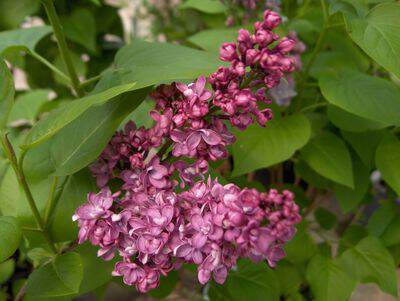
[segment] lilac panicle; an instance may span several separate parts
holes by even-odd
[[[212,279],[222,284],[239,258],[249,258],[256,262],[264,260],[273,268],[284,256],[283,245],[292,238],[296,231],[295,225],[300,222],[299,208],[295,203],[293,194],[286,190],[280,193],[273,189],[267,192],[259,192],[255,189],[241,188],[233,184],[221,185],[217,179],[207,178],[208,162],[223,159],[228,156],[227,147],[236,140],[225,123],[244,129],[256,121],[262,126],[273,117],[269,108],[260,108],[259,103],[271,103],[266,96],[267,90],[278,85],[283,76],[295,69],[295,60],[287,53],[292,51],[296,44],[292,38],[281,39],[272,31],[281,21],[280,15],[271,11],[265,11],[263,22],[256,22],[253,35],[245,30],[239,30],[237,43],[224,43],[221,48],[220,59],[230,63],[229,67],[221,67],[208,78],[200,77],[192,84],[176,83],[158,86],[151,94],[156,103],[155,109],[149,113],[155,124],[151,128],[137,127],[133,121],[127,123],[124,129],[115,134],[91,169],[101,190],[97,193],[89,193],[87,202],[78,208],[73,218],[79,225],[78,243],[89,241],[94,245],[99,246],[98,255],[106,260],[120,256],[112,275],[122,277],[125,284],[134,286],[142,293],[158,287],[160,277],[186,263],[196,263],[199,283],[205,284]],[[113,193],[109,187],[110,182],[120,183],[118,192]],[[207,81],[211,86],[212,90],[207,89]]]

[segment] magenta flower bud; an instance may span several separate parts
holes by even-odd
[[[232,27],[235,23],[234,18],[232,16],[228,16],[225,22],[225,25],[228,27]]]
[[[256,49],[248,49],[245,55],[246,55],[245,59],[246,65],[251,66],[253,66],[257,64],[260,58],[260,51]]]
[[[264,13],[264,18],[263,25],[268,28],[273,29],[278,26],[279,26],[282,20],[279,14],[275,12],[270,10],[266,10]]]
[[[220,49],[220,59],[223,61],[230,61],[234,60],[238,58],[236,51],[236,44],[234,43],[223,43]]]
[[[282,52],[283,53],[287,53],[293,50],[296,45],[296,41],[292,39],[285,37],[279,42],[279,43],[276,48],[277,50]]]
[[[267,46],[272,43],[275,39],[276,36],[269,30],[260,29],[258,30],[257,30],[254,36],[254,42],[260,45],[262,48]]]
[[[234,61],[231,66],[232,72],[238,76],[244,76],[246,71],[245,68],[246,66],[240,61]]]
[[[238,32],[238,40],[237,38],[238,44],[238,49],[241,54],[245,54],[247,50],[253,48],[253,42],[249,32],[248,31],[244,29],[240,29]]]
[[[238,36],[237,40],[239,43],[243,43],[247,44],[250,43],[251,45],[251,39],[249,31],[244,29],[240,29],[238,32]]]
[[[235,96],[235,100],[236,104],[240,105],[241,106],[247,106],[252,99],[252,95],[250,90],[242,90]]]

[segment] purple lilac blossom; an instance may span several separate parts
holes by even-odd
[[[255,23],[255,33],[251,34],[245,30],[240,30],[237,43],[225,43],[221,48],[221,60],[230,62],[230,67],[221,67],[207,79],[213,90],[206,89],[207,78],[200,77],[192,84],[175,83],[159,86],[151,95],[156,101],[155,109],[149,113],[155,123],[149,130],[143,127],[137,128],[134,122],[128,122],[123,130],[116,133],[91,169],[100,189],[99,193],[89,193],[87,202],[77,209],[73,219],[79,226],[78,242],[90,241],[93,245],[99,246],[98,255],[108,261],[118,255],[120,260],[115,266],[113,275],[122,277],[125,284],[135,285],[138,291],[146,292],[158,286],[160,277],[186,263],[196,263],[199,283],[205,284],[212,278],[218,283],[224,283],[230,269],[235,266],[238,258],[249,258],[257,262],[265,259],[272,268],[285,256],[283,245],[292,238],[296,231],[295,225],[300,222],[299,207],[294,203],[294,194],[286,190],[281,193],[273,189],[266,193],[246,188],[242,189],[233,184],[221,185],[217,179],[206,178],[208,162],[223,159],[229,155],[226,148],[236,140],[224,122],[242,129],[256,121],[262,126],[273,117],[270,109],[260,109],[258,102],[271,103],[266,97],[267,90],[277,85],[286,73],[294,70],[294,59],[288,55],[295,45],[294,39],[286,38],[280,39],[271,30],[280,24],[280,15],[266,10],[263,21]],[[111,179],[116,190],[114,194],[109,187]],[[277,42],[274,48],[269,48],[272,42]],[[121,183],[117,189],[115,183]]]

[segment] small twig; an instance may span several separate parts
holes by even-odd
[[[349,215],[349,217],[342,223],[338,226],[337,231],[336,231],[339,236],[342,236],[349,226],[353,224],[358,220],[359,220],[362,215],[364,211],[365,206],[360,206],[356,212]]]
[[[311,204],[305,209],[304,214],[304,218],[308,216],[318,205],[320,200],[318,197],[314,197],[313,199],[314,193],[315,195],[316,188],[312,186],[309,186],[306,191],[305,194],[307,198],[311,198],[312,200]]]
[[[17,297],[16,295],[15,301],[22,301],[24,297],[26,292],[27,282],[27,280],[23,285],[18,292]]]
[[[301,178],[298,176],[296,176],[295,179],[294,184],[295,186],[299,186],[300,182],[301,182]]]

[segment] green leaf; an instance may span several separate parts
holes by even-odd
[[[212,282],[211,282],[209,291],[208,292],[208,296],[210,300],[211,301],[232,301],[233,299],[226,287],[227,286],[220,285],[214,282],[214,281]]]
[[[337,223],[337,217],[330,211],[322,207],[318,207],[314,213],[316,220],[321,226],[322,228],[327,230],[332,229],[335,224]]]
[[[109,282],[112,278],[111,274],[114,268],[115,262],[117,260],[106,261],[101,258],[97,257],[97,247],[93,246],[88,243],[84,243],[86,244],[79,245],[75,250],[79,255],[81,259],[83,267],[83,277],[79,289],[79,294],[82,294],[93,291],[95,289],[100,287]]]
[[[316,301],[342,301],[348,300],[352,292],[356,285],[356,281],[347,275],[347,273],[338,265],[336,261],[321,255],[315,255],[308,265],[306,273],[307,279],[310,285]]]
[[[285,296],[289,295],[289,294],[298,290],[302,282],[302,278],[297,268],[292,264],[285,261],[280,261],[274,271],[278,278],[279,285],[280,289],[280,295]]]
[[[237,271],[230,271],[230,272],[225,284],[232,299],[229,300],[236,301],[250,300],[255,301],[279,301],[279,285],[278,280],[274,272],[263,262],[256,264],[248,261],[244,261],[239,264]]]
[[[383,243],[386,247],[397,246],[400,242],[400,217],[399,213],[393,221],[392,219],[392,221],[386,229],[385,231],[380,238]]]
[[[327,110],[327,114],[330,121],[337,127],[343,130],[354,132],[365,132],[363,131],[382,129],[388,126],[387,125],[379,122],[364,118],[348,112],[340,108],[333,105],[328,105]]]
[[[7,281],[13,274],[15,269],[15,263],[14,259],[10,259],[1,263],[0,264],[0,285],[1,285]]]
[[[295,163],[295,171],[296,175],[304,180],[308,183],[317,188],[328,188],[332,186],[333,182],[327,179],[316,172],[310,167],[302,160],[301,160]]]
[[[71,102],[62,106],[58,109],[53,111],[48,115],[39,121],[31,130],[27,136],[24,145],[20,146],[23,148],[31,148],[43,142],[51,137],[82,114],[91,107],[94,106],[100,105],[117,96],[132,89],[135,84],[126,84],[124,85],[115,87],[99,93],[89,95]]]
[[[347,56],[347,61],[349,65],[353,62],[357,65],[357,69],[362,72],[366,72],[369,68],[371,63],[369,58],[352,40],[347,34],[344,27],[344,19],[339,14],[339,18],[331,18],[330,22],[332,22],[331,25],[339,23],[343,21],[343,28],[340,26],[334,26],[327,31],[326,36],[324,41],[328,46],[329,49],[336,54],[340,53],[341,57]]]
[[[400,3],[386,3],[384,4],[378,5],[371,9],[365,17],[355,18],[351,18],[347,17],[347,24],[349,33],[353,40],[370,56],[377,62],[389,71],[400,77],[400,25],[398,21],[400,18]]]
[[[170,295],[171,293],[174,289],[179,280],[179,276],[177,271],[171,271],[167,276],[163,276],[161,277],[159,286],[155,289],[150,291],[149,294],[151,297],[159,299],[163,299]]]
[[[320,78],[319,84],[323,95],[330,103],[358,116],[378,122],[387,126],[392,125],[400,125],[400,90],[395,84],[387,80],[380,78],[371,76],[348,69],[349,70],[339,70],[336,74],[328,76],[324,76]]]
[[[264,129],[258,125],[253,125],[244,131],[235,131],[237,140],[233,146],[234,169],[231,175],[238,176],[253,171],[257,169],[270,166],[284,161],[290,158],[295,152],[306,144],[310,137],[311,133],[311,128],[308,119],[303,115],[292,115],[287,117],[271,120]]]
[[[6,50],[10,48],[31,52],[33,52],[36,45],[43,37],[49,34],[52,30],[50,26],[41,26],[37,27],[32,27],[30,28],[13,30],[0,32],[0,55]]]
[[[395,219],[397,210],[397,205],[391,201],[387,201],[382,204],[373,214],[368,221],[367,229],[370,234],[378,237],[382,235],[388,227],[391,222]]]
[[[369,131],[361,133],[354,133],[345,131],[341,131],[343,137],[352,147],[361,159],[364,164],[371,169],[374,165],[375,157],[376,150],[382,139],[384,135],[384,131]]]
[[[286,300],[289,301],[304,301],[306,300],[304,296],[299,292],[292,292],[294,293],[290,294]]]
[[[353,156],[353,162],[354,166],[353,170],[354,174],[354,189],[339,184],[335,184],[334,188],[336,196],[339,202],[340,206],[344,213],[346,213],[356,208],[357,206],[362,200],[366,194],[368,189],[370,185],[370,174],[368,169],[361,161],[357,156]]]
[[[40,0],[26,0],[10,1],[4,0],[0,2],[0,23],[2,28],[4,27],[8,29],[15,28],[19,27],[26,17],[37,12],[40,7]]]
[[[147,128],[151,127],[154,123],[154,120],[151,118],[150,113],[154,108],[154,102],[153,102],[149,100],[145,99],[132,113],[127,116],[120,126],[120,129],[122,129],[128,121],[133,120],[135,123],[137,127],[139,127],[143,126]]]
[[[128,93],[120,97],[101,106],[96,106],[89,109],[59,132],[52,140],[50,150],[50,155],[55,166],[57,175],[67,175],[75,173],[95,160],[101,153],[120,124],[144,99],[148,92],[148,88]]]
[[[73,241],[78,236],[78,228],[77,223],[72,221],[72,216],[75,212],[75,210],[87,200],[87,194],[92,191],[96,191],[97,187],[94,182],[94,179],[88,170],[86,169],[70,176],[67,181],[54,212],[54,216],[51,220],[50,228],[50,233],[52,237],[56,242]]]
[[[322,52],[317,56],[315,61],[310,69],[310,75],[317,79],[325,75],[327,75],[340,69],[347,69],[349,68],[362,71],[366,70],[360,70],[360,68],[356,61],[350,60],[348,54],[343,52],[329,51],[325,51],[327,52]]]
[[[378,239],[372,236],[369,236],[360,241],[355,247],[349,249],[342,254],[340,258],[340,262],[344,267],[349,275],[351,275],[355,279],[364,282],[373,282],[379,285],[382,290],[391,294],[397,297],[397,280],[396,271],[393,259],[391,255]]]
[[[3,179],[0,184],[0,211],[5,215],[12,216],[17,218],[21,226],[36,227],[36,223],[24,193],[18,182],[18,181],[12,168],[8,163]],[[51,183],[49,179],[43,179],[33,182],[28,179],[29,185],[39,211],[44,210],[45,205],[49,190],[48,190]]]
[[[41,106],[45,103],[49,101],[49,96],[50,90],[33,90],[25,93],[17,97],[14,105],[12,109],[8,118],[8,126],[32,125],[34,124],[38,115],[40,111]]]
[[[34,248],[30,250],[29,250],[27,254],[27,256],[31,261],[33,265],[34,268],[36,268],[45,263],[54,257],[54,253],[51,252],[42,248]]]
[[[85,47],[92,52],[96,52],[96,21],[91,11],[87,9],[81,8],[76,8],[69,17],[62,18],[62,22],[66,37],[71,40]]]
[[[217,54],[221,46],[225,42],[234,42],[237,38],[239,28],[230,28],[228,29],[211,29],[202,31],[190,36],[187,40],[203,49]]]
[[[114,63],[115,69],[105,73],[94,90],[97,91],[102,91],[118,85],[129,83],[136,83],[135,89],[141,88],[164,82],[169,82],[174,80],[193,79],[201,75],[205,76],[217,70],[221,63],[216,56],[204,51],[197,50],[183,46],[164,43],[152,43],[139,40],[135,40],[130,44],[125,46],[118,51]]]
[[[11,73],[3,59],[0,59],[0,130],[6,125],[8,117],[14,103],[14,96],[15,92],[13,79]],[[1,44],[1,39],[0,42]]]
[[[226,11],[226,7],[219,1],[215,0],[188,0],[179,6],[180,9],[185,9],[189,8],[197,10],[201,12],[207,13],[210,14],[216,14],[223,13]]]
[[[9,296],[8,295],[7,293],[1,290],[0,293],[0,301],[7,301]]]
[[[313,137],[317,135],[327,127],[329,123],[329,121],[326,115],[326,114],[314,112],[309,112],[311,113],[306,113],[306,116],[309,121],[310,121],[311,127],[311,133],[312,131],[311,137]]]
[[[301,157],[310,167],[323,176],[331,180],[351,188],[354,188],[353,172],[351,159],[349,151],[343,141],[335,135],[329,132],[324,132],[310,140],[310,141],[301,151]]]
[[[397,136],[387,134],[383,138],[376,151],[376,156],[375,158],[376,166],[382,174],[383,179],[394,189],[399,196],[400,194],[400,141],[395,137]]]
[[[1,244],[0,253],[0,262],[1,262],[8,258],[18,249],[22,236],[21,230],[17,220],[13,217],[7,216],[0,216],[0,246]]]
[[[26,292],[27,296],[36,297],[57,297],[66,296],[78,293],[83,276],[83,267],[81,257],[76,252],[71,252],[56,256],[54,260],[34,271],[29,277],[27,283]]]
[[[305,222],[303,222],[297,226],[297,232],[293,239],[284,245],[284,249],[287,255],[285,259],[295,264],[300,264],[305,262],[311,258],[317,251],[317,246],[313,240],[307,232],[307,226]]]
[[[70,51],[71,60],[74,67],[79,78],[81,77],[85,77],[87,72],[87,63],[82,60],[81,56],[74,52]],[[63,60],[62,59],[60,54],[58,54],[55,59],[53,63],[55,67],[56,67],[65,74],[68,74],[68,71]],[[56,82],[64,85],[69,87],[70,83],[64,78],[57,74],[53,72],[53,76]]]
[[[359,225],[350,225],[342,235],[340,239],[339,244],[338,254],[341,254],[348,249],[352,247],[356,246],[359,241],[367,236],[368,236],[368,231],[363,227]]]

